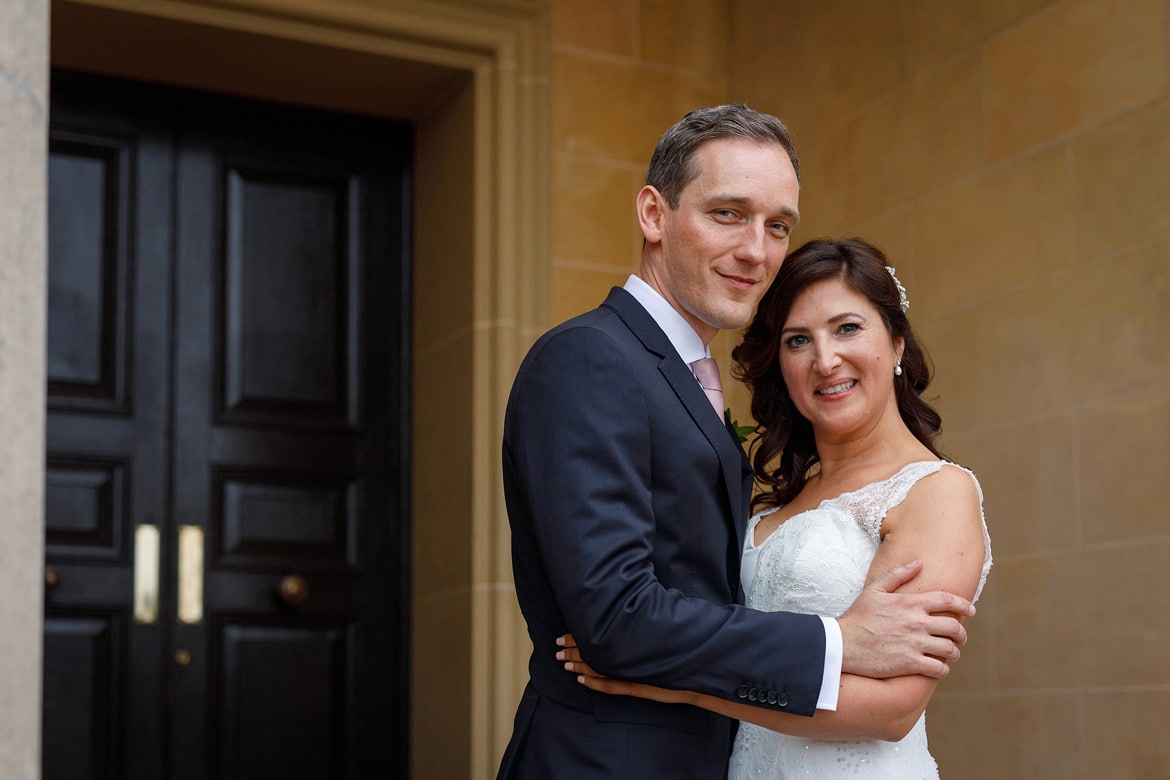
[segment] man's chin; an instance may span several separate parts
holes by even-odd
[[[718,324],[709,323],[719,331],[738,331],[746,327],[750,320],[750,316],[740,318],[721,318]]]
[[[721,330],[740,330],[748,324],[754,314],[756,301],[750,304],[739,302],[716,313],[714,318],[719,321],[710,323]]]

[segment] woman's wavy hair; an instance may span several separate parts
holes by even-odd
[[[764,295],[740,343],[732,350],[732,375],[745,383],[752,395],[751,412],[759,428],[750,449],[758,487],[763,488],[753,500],[753,509],[780,506],[792,501],[803,487],[811,469],[819,463],[811,424],[797,410],[789,394],[780,368],[781,333],[795,298],[815,282],[836,278],[873,303],[893,340],[904,339],[901,376],[893,376],[897,403],[903,420],[915,437],[940,458],[934,442],[942,423],[939,413],[921,397],[932,379],[932,367],[900,304],[901,298],[892,274],[886,270],[889,261],[880,249],[857,237],[840,240],[812,240],[793,251],[784,261],[770,289]]]

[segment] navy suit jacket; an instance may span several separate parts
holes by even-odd
[[[813,714],[823,674],[824,630],[816,616],[758,612],[744,608],[738,569],[753,482],[749,463],[728,425],[715,414],[692,373],[646,310],[628,292],[615,287],[603,305],[546,333],[528,353],[515,379],[506,414],[503,448],[504,485],[511,530],[515,585],[534,650],[529,663],[530,678],[517,711],[513,735],[500,767],[499,778],[700,778],[708,780],[725,776],[734,722],[699,708],[591,692],[555,659],[557,635],[573,632],[588,663],[607,676],[694,691],[805,715]]]

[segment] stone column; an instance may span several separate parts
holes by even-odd
[[[13,780],[37,780],[40,775],[42,575],[45,373],[47,150],[49,30],[49,0],[3,0],[0,4],[0,777]]]

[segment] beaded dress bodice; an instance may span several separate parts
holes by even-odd
[[[940,460],[909,464],[892,477],[823,502],[817,507],[790,517],[756,548],[756,569],[747,593],[747,606],[765,611],[792,611],[839,617],[861,592],[870,565],[880,544],[881,524],[888,511],[902,502],[915,483],[946,466],[961,468]],[[899,742],[869,741],[855,742],[810,740],[776,733],[746,722],[740,725],[730,764],[730,780],[798,778],[938,778],[937,766],[928,751],[924,714],[906,737]],[[983,587],[991,564],[990,541],[984,524],[985,557],[976,600]],[[765,512],[751,518],[746,535],[745,552],[752,550],[755,528]],[[975,482],[982,506],[982,493],[972,472],[963,469]]]

